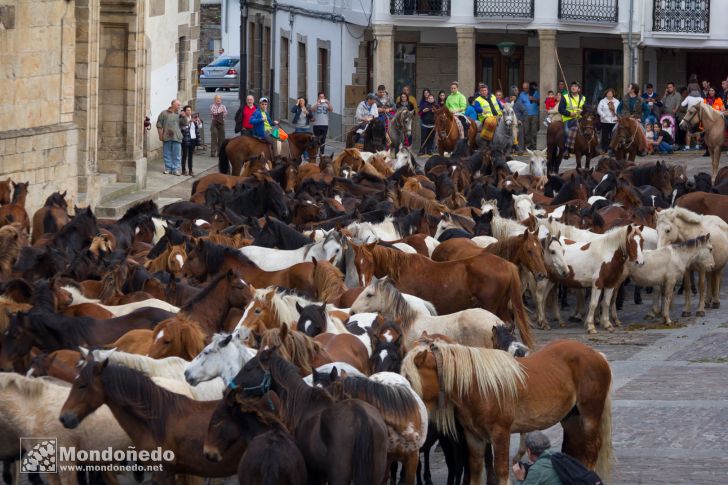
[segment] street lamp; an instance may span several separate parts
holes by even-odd
[[[248,15],[247,0],[240,0],[240,65],[241,67],[240,71],[239,98],[242,104],[247,94],[247,88],[248,82],[247,75],[248,71],[247,58],[247,19]]]

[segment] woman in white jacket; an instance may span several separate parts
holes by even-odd
[[[614,97],[614,91],[612,88],[608,88],[605,92],[605,97],[598,103],[597,111],[600,117],[601,125],[601,145],[603,154],[607,152],[611,142],[612,134],[618,120],[617,110],[619,106],[620,101]]]

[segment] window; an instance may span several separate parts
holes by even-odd
[[[390,95],[395,96],[402,92],[402,88],[406,85],[410,86],[410,93],[416,93],[416,44],[412,43],[395,43],[394,72],[395,82],[394,91],[390,92]]]
[[[307,66],[306,59],[306,44],[302,42],[298,42],[297,57],[297,97],[306,97],[307,87],[307,75],[306,70]]]
[[[239,61],[239,57],[232,57],[222,56],[209,64],[209,67],[234,67]]]
[[[330,96],[329,89],[329,68],[328,49],[322,48],[318,48],[318,58],[317,69],[318,73],[317,80],[317,93],[323,91],[328,96]]]
[[[584,88],[582,92],[586,98],[588,103],[595,104],[604,96],[604,91],[608,88],[612,88],[619,92],[623,82],[623,50],[611,50],[585,49],[584,54],[584,65],[583,70]]]

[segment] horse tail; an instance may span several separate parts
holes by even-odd
[[[191,191],[191,195],[195,195],[197,192],[197,188],[199,183],[201,179],[198,179],[193,182]]]
[[[218,158],[218,162],[219,172],[225,174],[230,174],[230,166],[226,150],[227,145],[230,139],[225,139],[219,149]]]
[[[535,342],[531,333],[530,324],[524,308],[522,297],[522,289],[518,272],[515,266],[511,268],[510,298],[515,318],[515,322],[520,334],[522,342],[533,351]]]
[[[599,437],[601,443],[595,467],[596,472],[602,480],[609,481],[611,474],[614,458],[612,442],[612,422],[611,399],[611,386],[607,389],[607,393],[600,422]]]
[[[374,463],[375,457],[374,429],[372,428],[369,416],[361,406],[357,405],[352,408],[355,416],[354,433],[355,438],[352,456],[353,460],[352,481],[354,485],[367,485],[375,483],[382,478],[378,476],[375,478],[374,470],[377,468]]]
[[[58,227],[55,218],[52,213],[51,209],[47,209],[44,215],[42,223],[43,225],[43,234],[52,234],[58,232]]]

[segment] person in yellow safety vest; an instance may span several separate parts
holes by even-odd
[[[481,106],[482,110],[477,119],[482,123],[486,117],[495,116],[502,116],[502,110],[494,94],[489,94],[489,88],[485,83],[480,83],[478,87],[479,91],[479,96],[475,99]]]
[[[563,96],[558,108],[559,113],[561,114],[564,128],[564,139],[565,147],[564,158],[568,159],[569,156],[567,143],[569,131],[581,117],[581,114],[585,103],[585,99],[581,92],[581,84],[575,81],[570,84],[570,91],[568,95]]]

